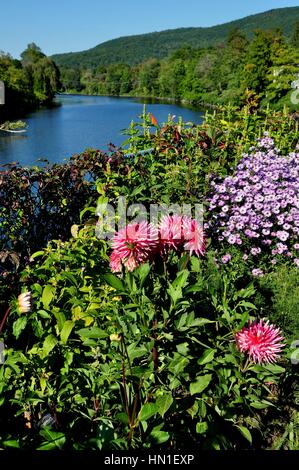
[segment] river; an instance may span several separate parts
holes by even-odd
[[[127,138],[121,132],[127,128],[132,120],[136,121],[143,110],[144,99],[97,96],[69,95],[58,95],[55,99],[56,106],[39,110],[27,115],[24,119],[28,126],[26,133],[22,134],[11,134],[0,131],[0,165],[18,161],[21,166],[41,165],[41,159],[46,159],[52,163],[58,163],[74,154],[89,148],[95,148],[106,151],[110,142],[119,147]],[[191,109],[174,104],[157,102],[150,102],[145,109],[153,114],[159,123],[166,122],[169,114],[176,116],[175,121],[181,116],[183,120],[198,123],[202,122],[202,112]]]

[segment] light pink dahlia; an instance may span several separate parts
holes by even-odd
[[[253,362],[258,363],[271,363],[276,361],[284,345],[282,342],[284,339],[281,335],[281,331],[273,325],[269,324],[269,321],[262,320],[258,321],[257,320],[245,327],[235,335],[236,342],[241,352],[246,353]]]
[[[163,252],[164,250],[169,248],[173,248],[176,250],[183,250],[190,251],[190,254],[195,253],[198,255],[204,254],[205,248],[204,232],[202,227],[196,220],[186,216],[173,215],[171,216],[166,216],[162,217],[159,227],[160,231],[160,246]]]
[[[142,222],[129,224],[126,227],[115,234],[112,243],[113,250],[110,259],[110,267],[113,272],[120,272],[122,263],[129,271],[132,271],[141,264],[150,260],[157,251],[159,246],[159,241],[158,230],[150,224],[143,220]]]

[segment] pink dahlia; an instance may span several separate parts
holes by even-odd
[[[267,321],[262,320],[258,321],[257,320],[245,327],[235,335],[236,342],[241,352],[246,353],[253,362],[258,363],[271,363],[276,361],[284,345],[282,342],[284,339],[281,335],[280,329],[272,325]]]
[[[205,245],[204,232],[202,227],[196,220],[186,216],[174,215],[172,216],[166,216],[162,217],[159,227],[160,231],[160,245],[163,251],[168,248],[173,248],[176,250],[183,250],[190,251],[190,254],[194,253],[203,255],[205,250]]]
[[[138,223],[133,223],[128,225],[115,234],[112,243],[113,250],[110,259],[110,267],[113,272],[120,272],[122,263],[129,271],[132,271],[142,263],[149,261],[158,250],[159,243],[158,230],[150,224],[145,221]]]

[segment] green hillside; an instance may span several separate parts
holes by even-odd
[[[142,62],[150,58],[161,58],[166,57],[171,53],[183,45],[190,45],[197,48],[203,48],[215,45],[224,42],[229,31],[235,28],[238,28],[249,36],[251,36],[253,31],[259,28],[264,30],[280,28],[286,37],[291,37],[295,22],[299,20],[299,7],[292,7],[272,10],[262,13],[250,16],[224,24],[206,28],[183,28],[132,36],[123,37],[102,43],[91,49],[80,52],[53,55],[52,57],[58,65],[72,68],[80,66],[86,68],[94,68],[100,65],[107,65],[115,63],[126,63],[131,65]]]

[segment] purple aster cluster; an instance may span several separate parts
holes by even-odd
[[[256,147],[251,148],[249,154],[245,154],[239,163],[233,176],[226,177],[223,181],[212,181],[212,192],[209,202],[209,208],[211,212],[211,219],[208,225],[220,242],[226,242],[231,245],[239,246],[242,250],[244,261],[251,260],[255,262],[265,253],[270,253],[272,265],[276,263],[278,258],[282,256],[292,260],[298,268],[299,248],[298,238],[299,228],[299,153],[291,153],[286,156],[282,156],[270,136],[266,135],[261,139],[259,139]],[[261,270],[254,270],[253,275],[262,276]]]

